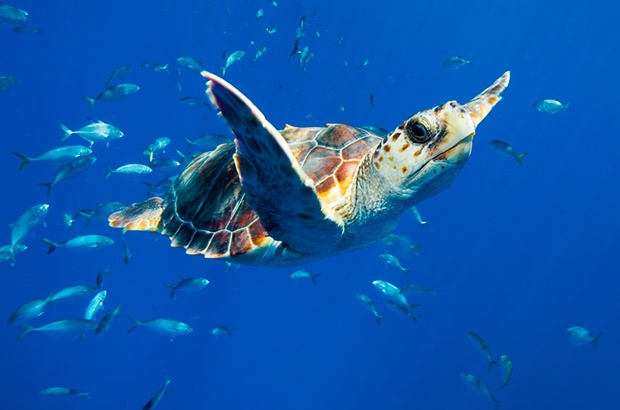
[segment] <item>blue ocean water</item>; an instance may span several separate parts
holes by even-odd
[[[96,274],[105,268],[106,311],[120,304],[122,313],[143,320],[166,317],[189,323],[195,331],[172,340],[140,327],[129,335],[130,321],[119,317],[106,335],[57,338],[35,332],[16,342],[22,327],[5,324],[0,332],[0,407],[4,409],[141,408],[170,377],[171,382],[157,409],[486,409],[494,404],[462,383],[461,373],[473,374],[489,386],[502,409],[611,409],[620,407],[616,391],[620,363],[617,249],[620,229],[616,126],[620,38],[615,27],[619,6],[579,7],[574,2],[481,2],[279,1],[135,1],[15,1],[10,4],[29,11],[28,27],[41,27],[42,34],[19,34],[0,24],[3,48],[0,75],[14,75],[22,81],[0,96],[0,171],[3,181],[0,226],[5,227],[1,246],[10,241],[10,224],[31,205],[50,203],[47,226],[37,229],[13,267],[1,264],[0,317],[7,318],[24,303],[78,283],[94,286]],[[380,244],[299,267],[319,276],[316,283],[289,278],[295,268],[233,267],[227,275],[224,262],[192,257],[149,234],[129,233],[125,238],[132,255],[125,265],[120,232],[97,220],[85,228],[80,220],[69,230],[61,215],[113,200],[129,204],[148,197],[142,180],[157,183],[163,175],[134,178],[116,174],[105,180],[106,168],[143,160],[142,149],[161,135],[173,140],[164,156],[178,158],[175,150],[187,152],[186,138],[193,140],[206,133],[227,133],[226,127],[213,111],[180,103],[182,96],[206,99],[204,79],[178,65],[176,58],[189,55],[203,62],[209,71],[220,73],[224,52],[245,51],[245,57],[227,69],[225,78],[247,95],[277,128],[342,123],[393,128],[418,111],[455,99],[464,104],[509,69],[513,77],[504,97],[477,130],[472,157],[451,188],[417,206],[427,224],[422,231],[416,220],[405,214],[395,232],[420,246],[420,255],[400,254],[409,275],[387,266],[377,255],[395,250]],[[11,152],[35,156],[62,143],[58,121],[76,130],[91,119],[118,125],[126,137],[93,147],[97,162],[82,175],[55,185],[49,198],[40,183],[52,181],[56,167],[35,162],[18,172],[20,161]],[[371,283],[375,279],[432,287],[437,294],[414,295],[418,323],[389,309]],[[125,65],[132,71],[120,81],[138,84],[141,91],[117,102],[96,101],[92,114],[83,96],[96,97],[112,71]],[[476,332],[488,342],[494,359],[507,354],[514,364],[514,375],[504,390],[497,366],[488,372],[486,359],[468,342],[467,331]],[[48,255],[44,237],[59,242],[84,233],[113,237],[114,246],[88,251],[59,249]],[[64,318],[82,317],[89,295],[48,305],[45,314],[29,322],[33,327]],[[172,301],[164,284],[204,275],[211,283],[201,292],[180,294]],[[571,326],[585,326],[595,335],[602,331],[597,347],[571,345],[564,331]],[[303,72],[297,55],[290,56],[301,16],[307,16],[301,44],[315,54]],[[496,138],[527,154],[523,168],[488,145]],[[568,110],[552,115],[536,111],[531,104],[545,97],[571,103]],[[90,398],[44,396],[38,392],[57,385],[92,393]],[[380,326],[352,295],[355,291],[372,297],[383,317]],[[455,71],[442,66],[444,59],[459,55],[473,60]],[[236,327],[231,337],[214,337],[210,330],[221,325]],[[153,71],[153,63],[169,64],[169,73]],[[85,143],[74,135],[62,144]],[[267,47],[262,57],[253,61],[260,47]],[[181,91],[174,85],[179,67]]]

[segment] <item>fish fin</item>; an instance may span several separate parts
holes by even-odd
[[[61,141],[64,141],[74,133],[73,131],[63,124],[59,122],[58,124],[63,131],[64,133],[63,138],[62,136]]]
[[[108,179],[109,177],[114,171],[112,168],[107,165],[106,164],[107,173],[104,178],[104,179]]]
[[[15,253],[13,247],[10,247],[8,251],[9,251],[9,259],[8,259],[10,266],[14,266],[15,264]]]
[[[222,77],[226,76],[225,75],[225,72],[227,67],[223,66],[224,67],[220,67],[220,69],[222,72]]]
[[[30,157],[14,152],[11,153],[16,156],[22,160],[22,162],[19,168],[19,170],[21,170],[30,163],[32,159]]]
[[[128,315],[125,316],[133,323],[131,324],[133,324],[128,331],[129,334],[139,326],[142,325],[142,322]]]
[[[516,160],[519,165],[519,166],[523,167],[522,158],[526,156],[529,153],[525,152],[522,152],[524,153],[518,154],[515,158]]]
[[[503,389],[507,384],[509,382],[505,382],[505,383],[501,385],[498,389],[498,391]]]
[[[43,238],[43,241],[49,245],[50,247],[47,252],[47,254],[49,254],[51,253],[56,249],[61,246],[61,245],[54,242],[46,238]]]
[[[497,362],[493,360],[492,359],[489,363],[488,367],[488,371],[491,371],[493,365],[496,364],[497,364]]]
[[[176,287],[172,285],[165,282],[164,281],[164,285],[171,290],[170,297],[170,299],[173,299],[175,294],[176,288]]]
[[[24,323],[23,325],[22,323],[22,327],[25,329],[24,332],[19,335],[16,339],[16,341],[18,341],[20,340],[29,333],[36,329],[35,328],[29,325]]]
[[[187,150],[191,149],[192,146],[195,145],[195,142],[193,142],[189,139],[186,137],[184,138],[185,140],[188,144]]]
[[[95,101],[95,99],[86,97],[83,97],[84,99],[90,103],[90,112],[94,111],[93,110],[94,105]]]
[[[429,222],[425,221],[421,221],[419,222],[420,224],[420,233],[422,233],[424,226]]]
[[[135,203],[120,211],[113,213],[108,217],[109,225],[115,228],[122,228],[125,230],[145,231],[156,232],[158,231],[162,213],[164,208],[163,205],[163,199],[158,197],[154,197],[141,202]]]
[[[35,185],[42,186],[46,187],[48,197],[51,196],[51,191],[53,184],[54,183],[39,183]]]
[[[593,340],[593,345],[595,350],[597,350],[598,346],[598,340],[602,334],[604,332],[600,332]]]
[[[566,111],[567,111],[570,104],[570,101],[568,102],[567,103],[563,105],[563,110]]]
[[[384,316],[378,315],[376,315],[376,321],[377,325],[380,325],[380,321],[383,317],[384,319]]]

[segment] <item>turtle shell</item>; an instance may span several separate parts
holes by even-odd
[[[274,241],[263,227],[257,214],[245,201],[239,177],[232,159],[236,147],[233,142],[219,146],[215,151],[196,156],[174,182],[166,198],[161,223],[163,233],[171,238],[172,246],[185,248],[188,254],[201,254],[209,258],[243,258],[244,264],[259,259]],[[382,137],[366,129],[337,124],[321,128],[298,128],[287,125],[281,133],[289,144],[293,155],[301,165],[303,170],[314,182],[317,193],[324,204],[331,205],[342,199],[354,179],[361,161],[367,153],[381,143]]]

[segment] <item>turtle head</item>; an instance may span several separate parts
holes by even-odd
[[[465,164],[471,153],[473,139],[477,125],[481,122],[501,98],[501,93],[509,83],[509,72],[507,72],[492,85],[466,104],[461,105],[455,101],[450,101],[440,106],[417,113],[396,128],[394,132],[386,137],[376,150],[373,157],[373,167],[395,186],[399,196],[407,198],[407,202],[417,203],[434,195],[449,186]]]

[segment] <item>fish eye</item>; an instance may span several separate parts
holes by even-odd
[[[414,142],[421,143],[427,142],[430,138],[430,133],[428,127],[419,120],[413,120],[408,122],[406,126],[406,130],[408,135]]]

